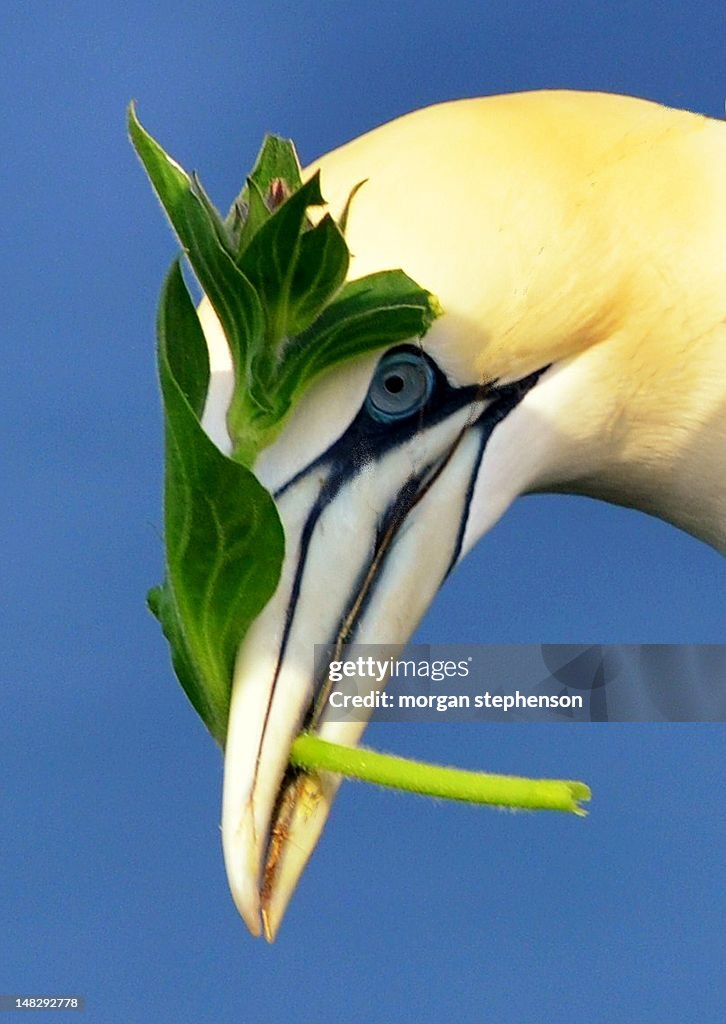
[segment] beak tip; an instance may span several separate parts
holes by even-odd
[[[246,885],[242,889],[236,884],[233,877],[229,879],[230,890],[236,907],[252,936],[256,938],[261,936],[263,932],[263,922],[261,916],[259,895],[257,890]]]
[[[252,936],[259,938],[262,934],[262,926],[259,887],[258,883],[260,871],[260,854],[255,843],[250,841],[250,830],[239,829],[233,821],[229,828],[223,813],[222,838],[223,852],[229,888],[235,905]]]
[[[242,914],[245,923],[249,931],[253,938],[260,938],[263,933],[259,918],[256,919],[248,915]],[[265,931],[265,937],[267,937],[267,933]]]

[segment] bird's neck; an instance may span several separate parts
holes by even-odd
[[[549,458],[536,488],[580,493],[644,511],[670,522],[722,550],[726,548],[726,326],[722,321],[696,335],[650,332],[634,345],[632,335],[613,338],[551,372],[537,397],[544,408],[567,408],[566,427],[554,425]],[[546,395],[545,387],[557,394]]]

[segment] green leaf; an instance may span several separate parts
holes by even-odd
[[[158,337],[158,354],[160,375],[163,367],[167,375],[181,394],[197,420],[201,420],[209,384],[209,360],[207,347],[196,312],[193,319],[189,312],[190,300],[181,275],[179,264],[175,261],[163,292],[159,312]]]
[[[231,255],[234,249],[233,240],[225,222],[222,221],[220,214],[207,195],[200,179],[196,172],[192,172],[190,179],[190,193],[203,208],[209,226],[213,231],[219,243],[227,253]]]
[[[266,135],[253,169],[243,189],[231,207],[227,222],[235,242],[235,250],[239,258],[258,228],[268,219],[274,207],[270,193],[277,184],[282,183],[287,194],[297,190],[302,183],[300,164],[292,141],[273,135]]]
[[[300,238],[306,219],[306,211],[309,205],[321,205],[323,201],[320,191],[319,178],[317,174],[288,198],[257,231],[239,259],[238,266],[258,294],[267,319],[267,352],[270,358],[259,367],[274,365],[280,344],[288,330],[292,284],[300,249]]]
[[[237,262],[238,261],[254,236],[271,215],[260,189],[252,179],[248,179],[246,194],[247,200],[244,206],[236,207],[240,212],[240,219],[235,248]]]
[[[188,249],[199,249],[202,253],[207,251],[210,259],[214,256],[215,242],[219,245],[230,236],[218,213],[207,198],[197,179],[193,180],[162,148],[143,128],[136,117],[134,105],[130,104],[128,114],[128,127],[131,140],[169,219],[181,242]]]
[[[302,234],[299,251],[290,288],[287,332],[294,335],[301,333],[319,316],[343,283],[349,267],[349,252],[342,233],[331,217],[326,214],[317,226]]]
[[[326,308],[307,331],[298,336],[290,347],[288,356],[278,384],[279,391],[290,403],[318,375],[329,368],[360,354],[396,344],[424,335],[439,312],[434,298],[400,270],[377,273],[348,283],[341,289],[335,301]]]
[[[293,144],[273,136],[266,139],[248,183],[224,223],[195,176],[191,177],[141,128],[132,105],[129,111],[129,129],[132,141],[179,238],[201,286],[217,314],[233,355],[235,384],[227,418],[235,459],[251,467],[261,449],[273,442],[293,404],[315,377],[332,367],[359,354],[424,335],[439,310],[434,298],[400,271],[385,271],[344,285],[350,255],[340,227],[327,215],[313,228],[307,218],[308,207],[323,204],[318,173],[303,184]],[[352,190],[342,219],[346,216],[360,184]]]
[[[273,409],[263,380],[250,371],[256,352],[263,349],[267,331],[266,319],[256,291],[235,264],[225,243],[231,245],[228,231],[198,182],[187,175],[140,125],[132,105],[129,109],[129,130],[132,141],[174,229],[186,251],[190,262],[202,288],[209,298],[222,326],[231,351],[237,380],[245,383],[244,408],[271,413]]]
[[[164,518],[166,577],[163,586],[150,592],[149,605],[157,616],[170,643],[175,671],[191,702],[217,740],[224,743],[235,655],[249,626],[275,590],[280,574],[284,550],[283,532],[273,500],[248,469],[224,456],[209,439],[198,422],[208,375],[206,344],[177,261],[166,279],[158,319],[158,356],[165,415],[166,455]]]
[[[269,133],[265,138],[250,177],[263,195],[267,192],[274,181],[283,180],[291,191],[297,190],[302,184],[301,172],[299,160],[292,140],[283,138]]]

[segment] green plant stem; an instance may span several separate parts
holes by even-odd
[[[291,764],[307,771],[327,771],[383,786],[395,788],[433,797],[512,808],[566,811],[582,816],[587,813],[578,803],[590,799],[591,791],[587,785],[579,781],[546,779],[534,779],[475,772],[413,761],[363,748],[353,748],[328,742],[305,732],[294,741],[290,758]]]

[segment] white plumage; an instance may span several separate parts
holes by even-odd
[[[273,936],[304,864],[317,841],[338,783],[332,778],[294,780],[285,776],[289,750],[320,684],[312,671],[312,644],[334,641],[342,627],[359,643],[404,643],[450,568],[523,492],[546,490],[586,494],[656,514],[724,550],[726,542],[726,125],[627,96],[553,91],[458,101],[415,112],[355,140],[318,161],[324,194],[336,216],[356,183],[366,180],[353,201],[347,232],[354,277],[398,266],[438,297],[445,311],[422,342],[422,366],[440,370],[441,415],[392,422],[364,466],[348,446],[307,471],[347,430],[366,400],[381,355],[357,359],[322,378],[301,401],[279,439],[260,458],[255,470],[273,490],[302,474],[279,498],[288,546],[278,592],[254,625],[238,657],[226,751],[223,838],[231,891],[252,932]],[[204,423],[218,444],[225,445],[224,413],[230,390],[229,354],[213,313],[205,303],[200,312],[210,347],[213,376]],[[386,517],[410,481],[419,480],[419,495],[381,547]],[[323,736],[355,743],[363,726],[328,722],[324,713],[314,723]],[[337,473],[344,481],[310,523],[320,492]],[[524,380],[516,398],[502,386]],[[496,408],[507,409],[492,427],[489,420]],[[311,536],[301,544],[306,522]]]

